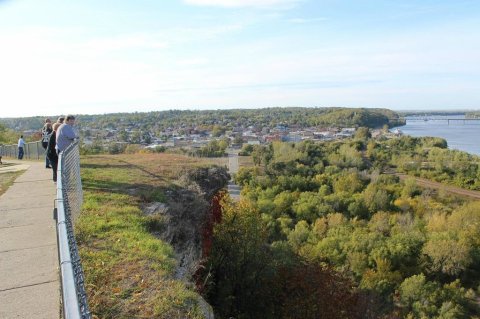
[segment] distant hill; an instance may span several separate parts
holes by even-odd
[[[120,113],[89,115],[78,115],[78,122],[79,126],[88,126],[92,128],[112,128],[122,129],[133,126],[148,130],[161,130],[169,127],[202,126],[209,126],[218,125],[229,128],[240,126],[246,127],[250,126],[273,127],[279,124],[294,125],[302,127],[313,126],[335,126],[342,127],[357,126],[380,127],[386,124],[390,126],[402,125],[402,121],[398,113],[387,109],[353,108],[315,108],[295,107],[279,108],[243,109],[217,110],[174,110],[140,113]],[[19,131],[41,129],[44,117],[27,117],[25,118],[12,118],[0,119],[0,123],[10,128]],[[58,116],[51,116],[52,120]]]
[[[326,112],[315,119],[318,123],[323,125],[346,126],[362,126],[374,128],[383,126],[384,125],[395,126],[404,124],[399,116],[396,112],[386,109],[351,109],[353,108],[345,109],[333,109]]]

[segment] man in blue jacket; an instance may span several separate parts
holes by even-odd
[[[24,147],[26,143],[24,142],[23,135],[19,138],[18,143],[18,159],[21,160],[23,159],[24,153]]]
[[[73,126],[75,122],[75,117],[72,115],[68,115],[65,120],[65,123],[61,125],[58,129],[56,136],[56,148],[58,153],[59,153],[65,150],[78,136],[73,127]]]

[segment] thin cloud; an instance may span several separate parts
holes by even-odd
[[[294,18],[287,20],[290,22],[296,24],[305,24],[318,22],[322,22],[327,20],[327,18],[321,17],[319,18]]]
[[[301,82],[270,83],[263,83],[239,85],[230,85],[215,87],[211,87],[205,86],[164,89],[156,90],[160,93],[175,92],[198,91],[214,91],[237,90],[242,90],[246,89],[250,90],[257,89],[281,88],[302,89],[338,88],[350,87],[362,84],[374,84],[381,83],[381,81],[375,80],[370,80],[366,81],[323,81]]]
[[[294,6],[302,0],[184,0],[185,3],[193,5],[202,6],[213,6],[230,8],[247,7],[258,7],[260,8]]]

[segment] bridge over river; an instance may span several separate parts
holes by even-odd
[[[411,122],[424,122],[435,121],[440,122],[447,123],[447,125],[453,124],[458,125],[458,124],[467,125],[480,125],[480,118],[435,118],[424,117],[420,118],[406,118],[406,121]]]

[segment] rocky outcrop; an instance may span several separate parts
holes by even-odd
[[[144,207],[144,212],[156,221],[154,232],[158,237],[172,245],[175,251],[178,262],[175,277],[193,286],[192,278],[202,261],[204,233],[205,227],[211,221],[211,203],[213,196],[226,186],[230,177],[224,167],[213,167],[197,168],[186,171],[178,180],[178,188],[167,191],[167,203],[153,202]],[[198,301],[198,306],[206,319],[214,319],[213,309],[199,294]]]
[[[184,173],[178,180],[178,188],[167,192],[167,203],[152,203],[144,208],[144,212],[149,215],[157,216],[161,221],[161,226],[155,233],[163,240],[171,244],[174,248],[179,262],[176,272],[176,278],[189,281],[197,269],[202,257],[203,232],[204,228],[210,217],[210,203],[213,196],[220,190],[225,188],[230,177],[225,168],[216,166],[191,169]]]

